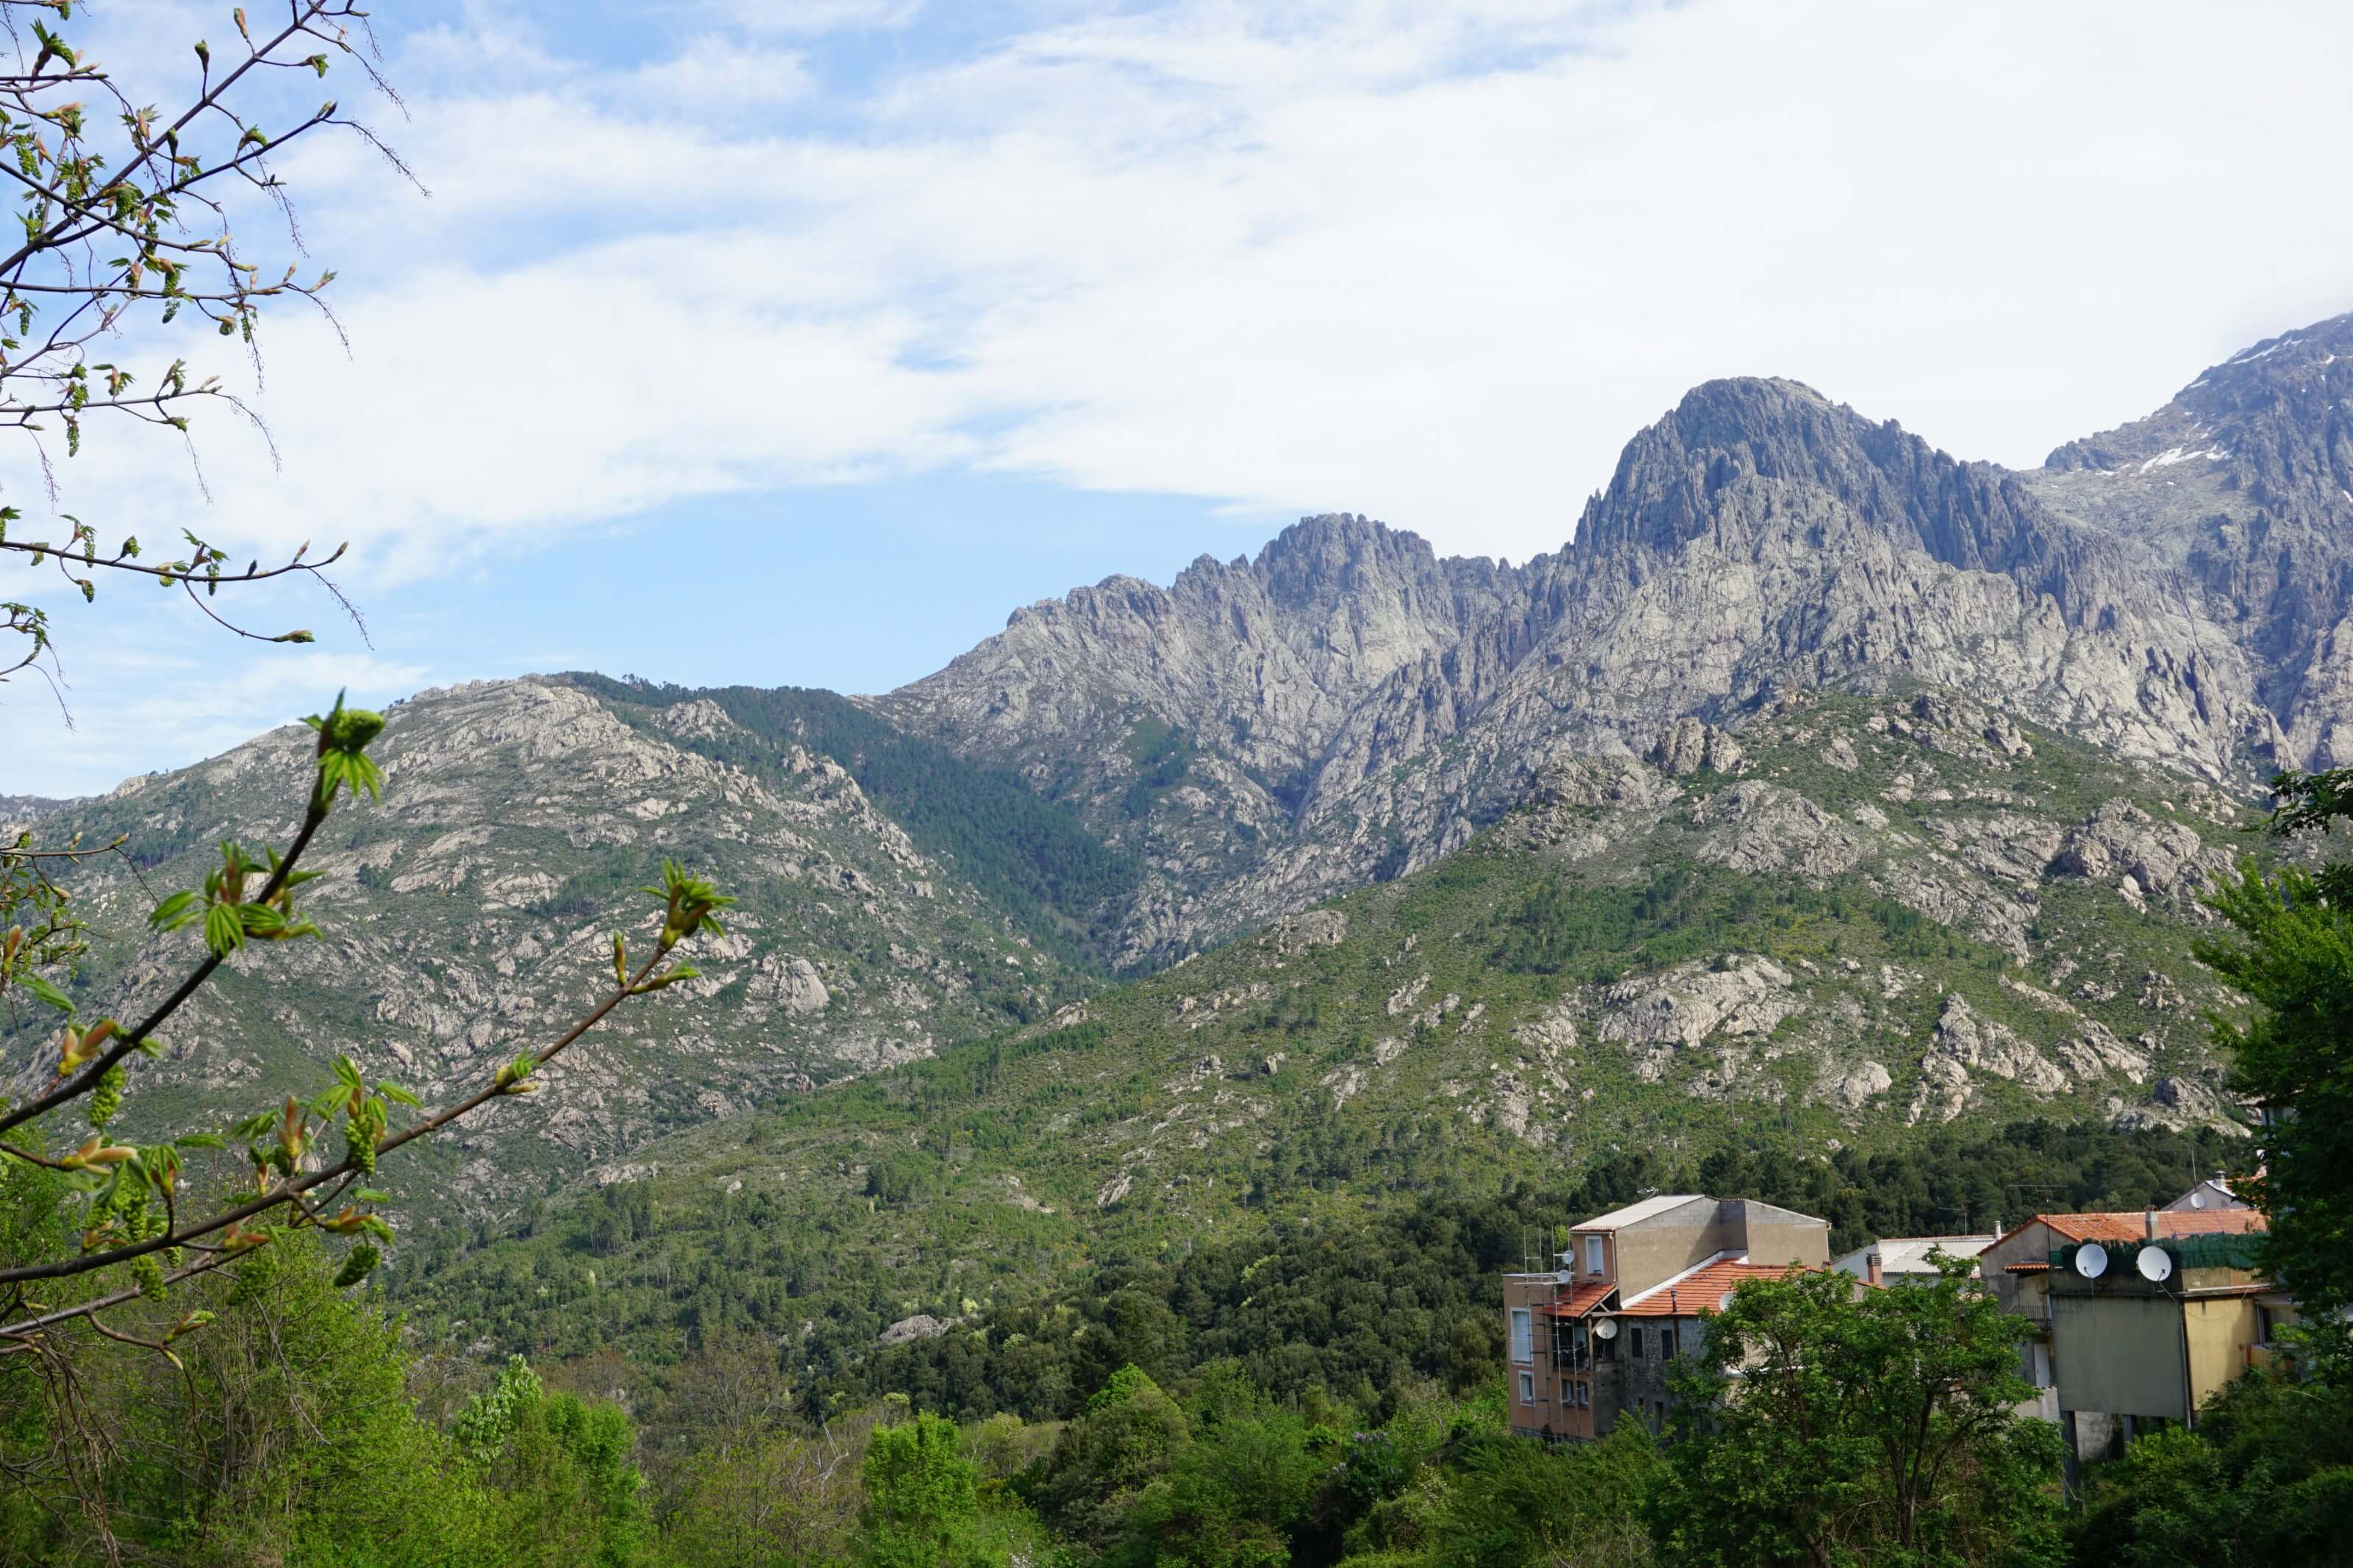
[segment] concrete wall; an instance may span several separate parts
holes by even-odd
[[[2190,1413],[2185,1398],[2183,1323],[2180,1303],[2159,1294],[2059,1294],[2051,1298],[2052,1331],[2060,1406],[2067,1410],[2187,1420]]]
[[[1541,1316],[1541,1310],[1554,1300],[1556,1287],[1553,1275],[1506,1275],[1503,1279],[1506,1342],[1506,1385],[1510,1426],[1515,1431],[1532,1434],[1541,1430],[1555,1406],[1551,1399],[1553,1373],[1544,1353],[1551,1340]],[[1514,1358],[1510,1339],[1511,1312],[1516,1309],[1531,1312],[1531,1358],[1524,1362]],[[1529,1372],[1535,1384],[1535,1399],[1523,1399],[1519,1374]]]
[[[1813,1268],[1828,1264],[1829,1227],[1826,1222],[1752,1200],[1736,1200],[1724,1205],[1733,1211],[1736,1220],[1745,1220],[1746,1249],[1751,1261],[1764,1266],[1794,1263]]]
[[[1641,1294],[1723,1252],[1746,1253],[1752,1261],[1771,1265],[1793,1263],[1820,1268],[1829,1261],[1829,1227],[1826,1222],[1752,1200],[1696,1200],[1628,1226],[1615,1232],[1615,1281],[1624,1298]]]
[[[1712,1199],[1695,1198],[1692,1202],[1638,1222],[1615,1232],[1615,1280],[1622,1298],[1636,1295],[1727,1248],[1739,1245],[1725,1225],[1721,1205]]]

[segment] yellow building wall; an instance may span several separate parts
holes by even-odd
[[[2248,1364],[2247,1349],[2260,1342],[2260,1321],[2256,1300],[2249,1297],[2187,1300],[2184,1304],[2193,1394],[2199,1405],[2245,1371]]]

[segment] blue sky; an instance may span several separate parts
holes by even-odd
[[[582,666],[680,679],[884,689],[935,668],[1027,603],[1118,571],[1163,581],[1198,553],[1244,554],[1294,515],[1353,510],[1421,531],[1445,551],[1523,557],[1561,544],[1628,436],[1712,374],[1788,374],[1966,455],[2027,465],[2057,442],[2147,412],[2209,363],[2261,336],[2353,306],[2353,216],[2298,151],[2353,144],[2353,13],[2340,5],[1808,0],[1064,3],[807,0],[540,4],[381,5],[384,58],[406,114],[341,71],[328,84],[403,153],[429,197],[350,141],[298,143],[280,159],[350,342],[296,311],[265,322],[265,376],[134,327],[132,350],[189,355],[251,394],[280,454],[218,417],[195,430],[209,500],[182,451],[128,431],[94,432],[50,503],[27,452],[0,447],[0,488],[37,532],[65,510],[155,539],[185,521],[247,555],[348,538],[343,584],[368,616],[365,640],[315,594],[254,594],[248,616],[321,634],[301,651],[227,641],[148,590],[82,605],[3,565],[0,597],[40,596],[57,616],[71,727],[43,683],[0,685],[0,792],[81,793],[214,752],[351,689],[371,703],[452,680]],[[158,102],[183,80],[189,38],[228,36],[225,7],[115,3],[96,12],[100,55]],[[280,255],[259,213],[239,219],[249,251]]]

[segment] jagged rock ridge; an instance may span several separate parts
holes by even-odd
[[[1439,557],[1419,538],[1346,514],[1303,520],[1250,560],[1196,562],[1167,589],[1121,578],[1017,612],[1004,631],[933,676],[874,701],[897,722],[1014,766],[1152,858],[1155,869],[1129,918],[1129,960],[1165,960],[1332,893],[1434,860],[1526,794],[1561,759],[1642,753],[1678,718],[1733,722],[1808,687],[1930,685],[2079,735],[2116,754],[2238,789],[2273,767],[2353,761],[2353,314],[2263,343],[2206,373],[2148,420],[2062,447],[2036,472],[1959,460],[1790,381],[1747,379],[1706,383],[1631,442],[1562,551],[1518,565]],[[1181,785],[1137,793],[1136,780],[1169,761],[1138,742],[1174,726],[1191,739]]]

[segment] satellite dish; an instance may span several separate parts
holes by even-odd
[[[2162,1283],[2170,1278],[2174,1271],[2174,1261],[2169,1253],[2160,1247],[2149,1247],[2141,1250],[2137,1257],[2136,1264],[2138,1273],[2150,1283]]]
[[[1718,1301],[1718,1311],[1728,1311],[1732,1307],[1736,1299],[1736,1292],[1729,1289],[1723,1293]]]
[[[2106,1248],[2097,1242],[2085,1242],[2076,1249],[2073,1260],[2073,1268],[2078,1275],[2088,1279],[2097,1279],[2108,1270],[2109,1259]]]
[[[1605,1341],[1614,1339],[1619,1331],[1615,1319],[1605,1318],[1598,1321],[1593,1326],[1592,1332],[1595,1338]]]

